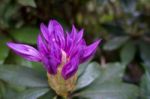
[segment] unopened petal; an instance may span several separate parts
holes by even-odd
[[[46,56],[48,57],[44,57],[43,62],[44,66],[48,73],[53,74],[53,75],[57,73],[57,67],[59,64],[55,58],[53,57]]]
[[[87,60],[92,56],[93,56],[94,52],[95,54],[96,49],[100,42],[100,40],[99,40],[95,42],[94,43],[88,46],[84,49],[84,54],[82,60],[83,62]]]
[[[84,30],[82,28],[78,33],[76,37],[76,42],[79,43],[82,39]]]
[[[38,38],[37,43],[38,49],[40,52],[41,53],[44,55],[46,55],[48,52],[49,54],[49,52],[46,42],[43,41],[45,40],[43,40],[41,35],[39,35]]]
[[[57,43],[61,48],[64,48],[65,44],[64,46],[65,41],[63,28],[61,28],[63,27],[59,24],[60,23],[55,20],[50,20],[48,27],[49,32],[51,33],[53,37],[52,40],[52,41]]]
[[[40,29],[42,34],[46,41],[49,41],[51,39],[51,35],[50,32],[49,32],[47,27],[42,23],[41,22]]]
[[[7,46],[10,48],[19,55],[26,59],[30,61],[39,61],[37,62],[41,61],[41,57],[38,51],[34,48],[28,45],[22,44],[20,44],[9,42],[8,41]]]
[[[77,72],[79,63],[79,62],[77,57],[72,59],[63,67],[62,71],[62,75],[64,78],[66,80],[71,77]]]

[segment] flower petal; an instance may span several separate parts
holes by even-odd
[[[42,60],[46,70],[49,72],[47,73],[53,74],[53,75],[57,73],[57,66],[59,65],[57,61],[54,57],[51,57],[47,56],[49,57],[44,57],[44,59]]]
[[[84,30],[82,28],[78,33],[76,37],[76,41],[78,44],[81,40],[82,39]]]
[[[60,63],[61,63],[61,59],[62,57],[60,48],[59,48],[55,42],[54,42],[49,45],[51,45],[50,48],[50,53],[44,56],[46,57],[42,60],[44,65],[45,65],[46,70],[51,74],[56,74],[57,72],[57,68]]]
[[[34,61],[38,62],[41,61],[41,56],[38,51],[34,48],[28,45],[22,44],[18,44],[10,42],[8,42],[7,45],[9,47],[15,52],[19,55],[26,59],[30,61]]]
[[[49,41],[51,39],[51,35],[50,32],[49,32],[47,27],[42,23],[41,22],[40,29],[42,34],[46,41]]]
[[[62,48],[64,48],[65,45],[64,44],[65,41],[64,36],[64,32],[62,26],[55,20],[50,20],[48,27],[49,32],[53,35],[53,39],[52,37],[53,41],[57,42],[58,45]]]
[[[77,56],[76,58],[74,58],[71,60],[63,67],[62,71],[62,75],[65,80],[66,80],[71,77],[77,72],[79,63]]]
[[[77,33],[77,31],[74,25],[73,24],[72,29],[70,36],[73,40],[75,40]]]
[[[44,55],[45,55],[49,52],[47,46],[46,45],[46,41],[45,43],[41,36],[40,34],[38,37],[37,43],[38,49],[40,52],[41,53]]]
[[[97,47],[100,42],[100,40],[99,40],[95,42],[94,43],[88,46],[84,49],[84,54],[83,55],[82,62],[83,62],[89,59],[95,52]]]

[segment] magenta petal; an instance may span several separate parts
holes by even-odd
[[[49,52],[47,47],[46,44],[47,46],[46,41],[45,43],[41,36],[40,34],[38,37],[37,43],[38,49],[40,52],[41,53],[44,55],[45,55]]]
[[[57,72],[57,68],[58,66],[61,62],[61,57],[62,57],[60,48],[59,48],[55,42],[53,43],[51,43],[50,50],[49,54],[45,55],[45,58],[42,60],[44,64],[47,71],[51,74],[56,74]]]
[[[49,32],[53,32],[54,31],[61,35],[65,35],[63,33],[63,29],[61,25],[59,24],[60,23],[55,20],[50,20],[48,27]]]
[[[66,64],[63,68],[62,71],[62,75],[64,78],[66,80],[71,77],[77,72],[78,68],[78,59],[76,58],[74,58]]]
[[[48,27],[49,32],[53,35],[53,41],[54,41],[62,48],[64,48],[65,44],[63,43],[65,43],[64,32],[62,26],[55,20],[50,20]]]
[[[53,57],[44,57],[43,62],[45,68],[48,72],[48,73],[52,74],[56,74],[57,72],[57,66],[59,65],[57,61],[56,63],[57,60]]]
[[[89,59],[95,52],[97,47],[100,42],[100,40],[97,41],[90,45],[85,48],[84,51],[83,59],[82,60],[83,62]]]
[[[10,48],[19,55],[26,59],[30,61],[34,61],[38,62],[41,61],[41,57],[38,51],[34,48],[28,45],[22,44],[18,44],[10,42],[9,43],[8,41],[7,46]]]
[[[73,24],[72,29],[70,36],[74,41],[75,37],[76,39],[77,31],[74,25]]]
[[[83,36],[83,34],[84,30],[82,28],[78,33],[76,39],[77,44],[79,42],[80,42]]]
[[[46,41],[49,41],[51,39],[51,35],[50,32],[49,32],[47,27],[42,23],[41,22],[40,29],[42,34]]]

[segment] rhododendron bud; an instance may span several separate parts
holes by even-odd
[[[64,96],[68,95],[68,93],[73,91],[74,90],[77,78],[77,72],[79,64],[80,64],[91,58],[96,50],[97,47],[100,42],[100,40],[98,40],[92,44],[87,46],[86,42],[83,38],[83,29],[79,30],[78,32],[74,26],[72,27],[72,31],[69,33],[64,33],[64,31],[61,25],[55,20],[50,20],[50,21],[47,28],[42,22],[40,26],[41,33],[38,37],[37,44],[38,49],[36,49],[28,45],[9,42],[7,44],[12,50],[22,57],[30,61],[34,61],[43,63],[45,70],[46,68],[48,79],[49,85],[55,90],[57,94]]]

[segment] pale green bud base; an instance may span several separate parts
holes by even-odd
[[[69,59],[69,57],[68,59],[66,54],[62,49],[62,63],[58,66],[57,70],[57,74],[56,75],[52,75],[48,73],[47,72],[48,79],[48,83],[50,87],[54,90],[55,90],[56,93],[61,96],[65,98],[63,99],[67,99],[67,98],[70,92],[71,93],[75,88],[77,78],[77,74],[76,74],[70,78],[66,80],[63,78],[61,74],[63,66],[66,64]]]
[[[77,74],[76,74],[70,78],[66,80],[64,80],[64,78],[62,76],[60,71],[61,71],[59,67],[58,70],[58,71],[56,75],[51,75],[48,73],[47,72],[49,86],[54,90],[55,90],[55,92],[59,95],[64,97],[64,99],[68,99],[67,98],[69,94],[70,93],[74,90],[76,83],[77,78]]]

